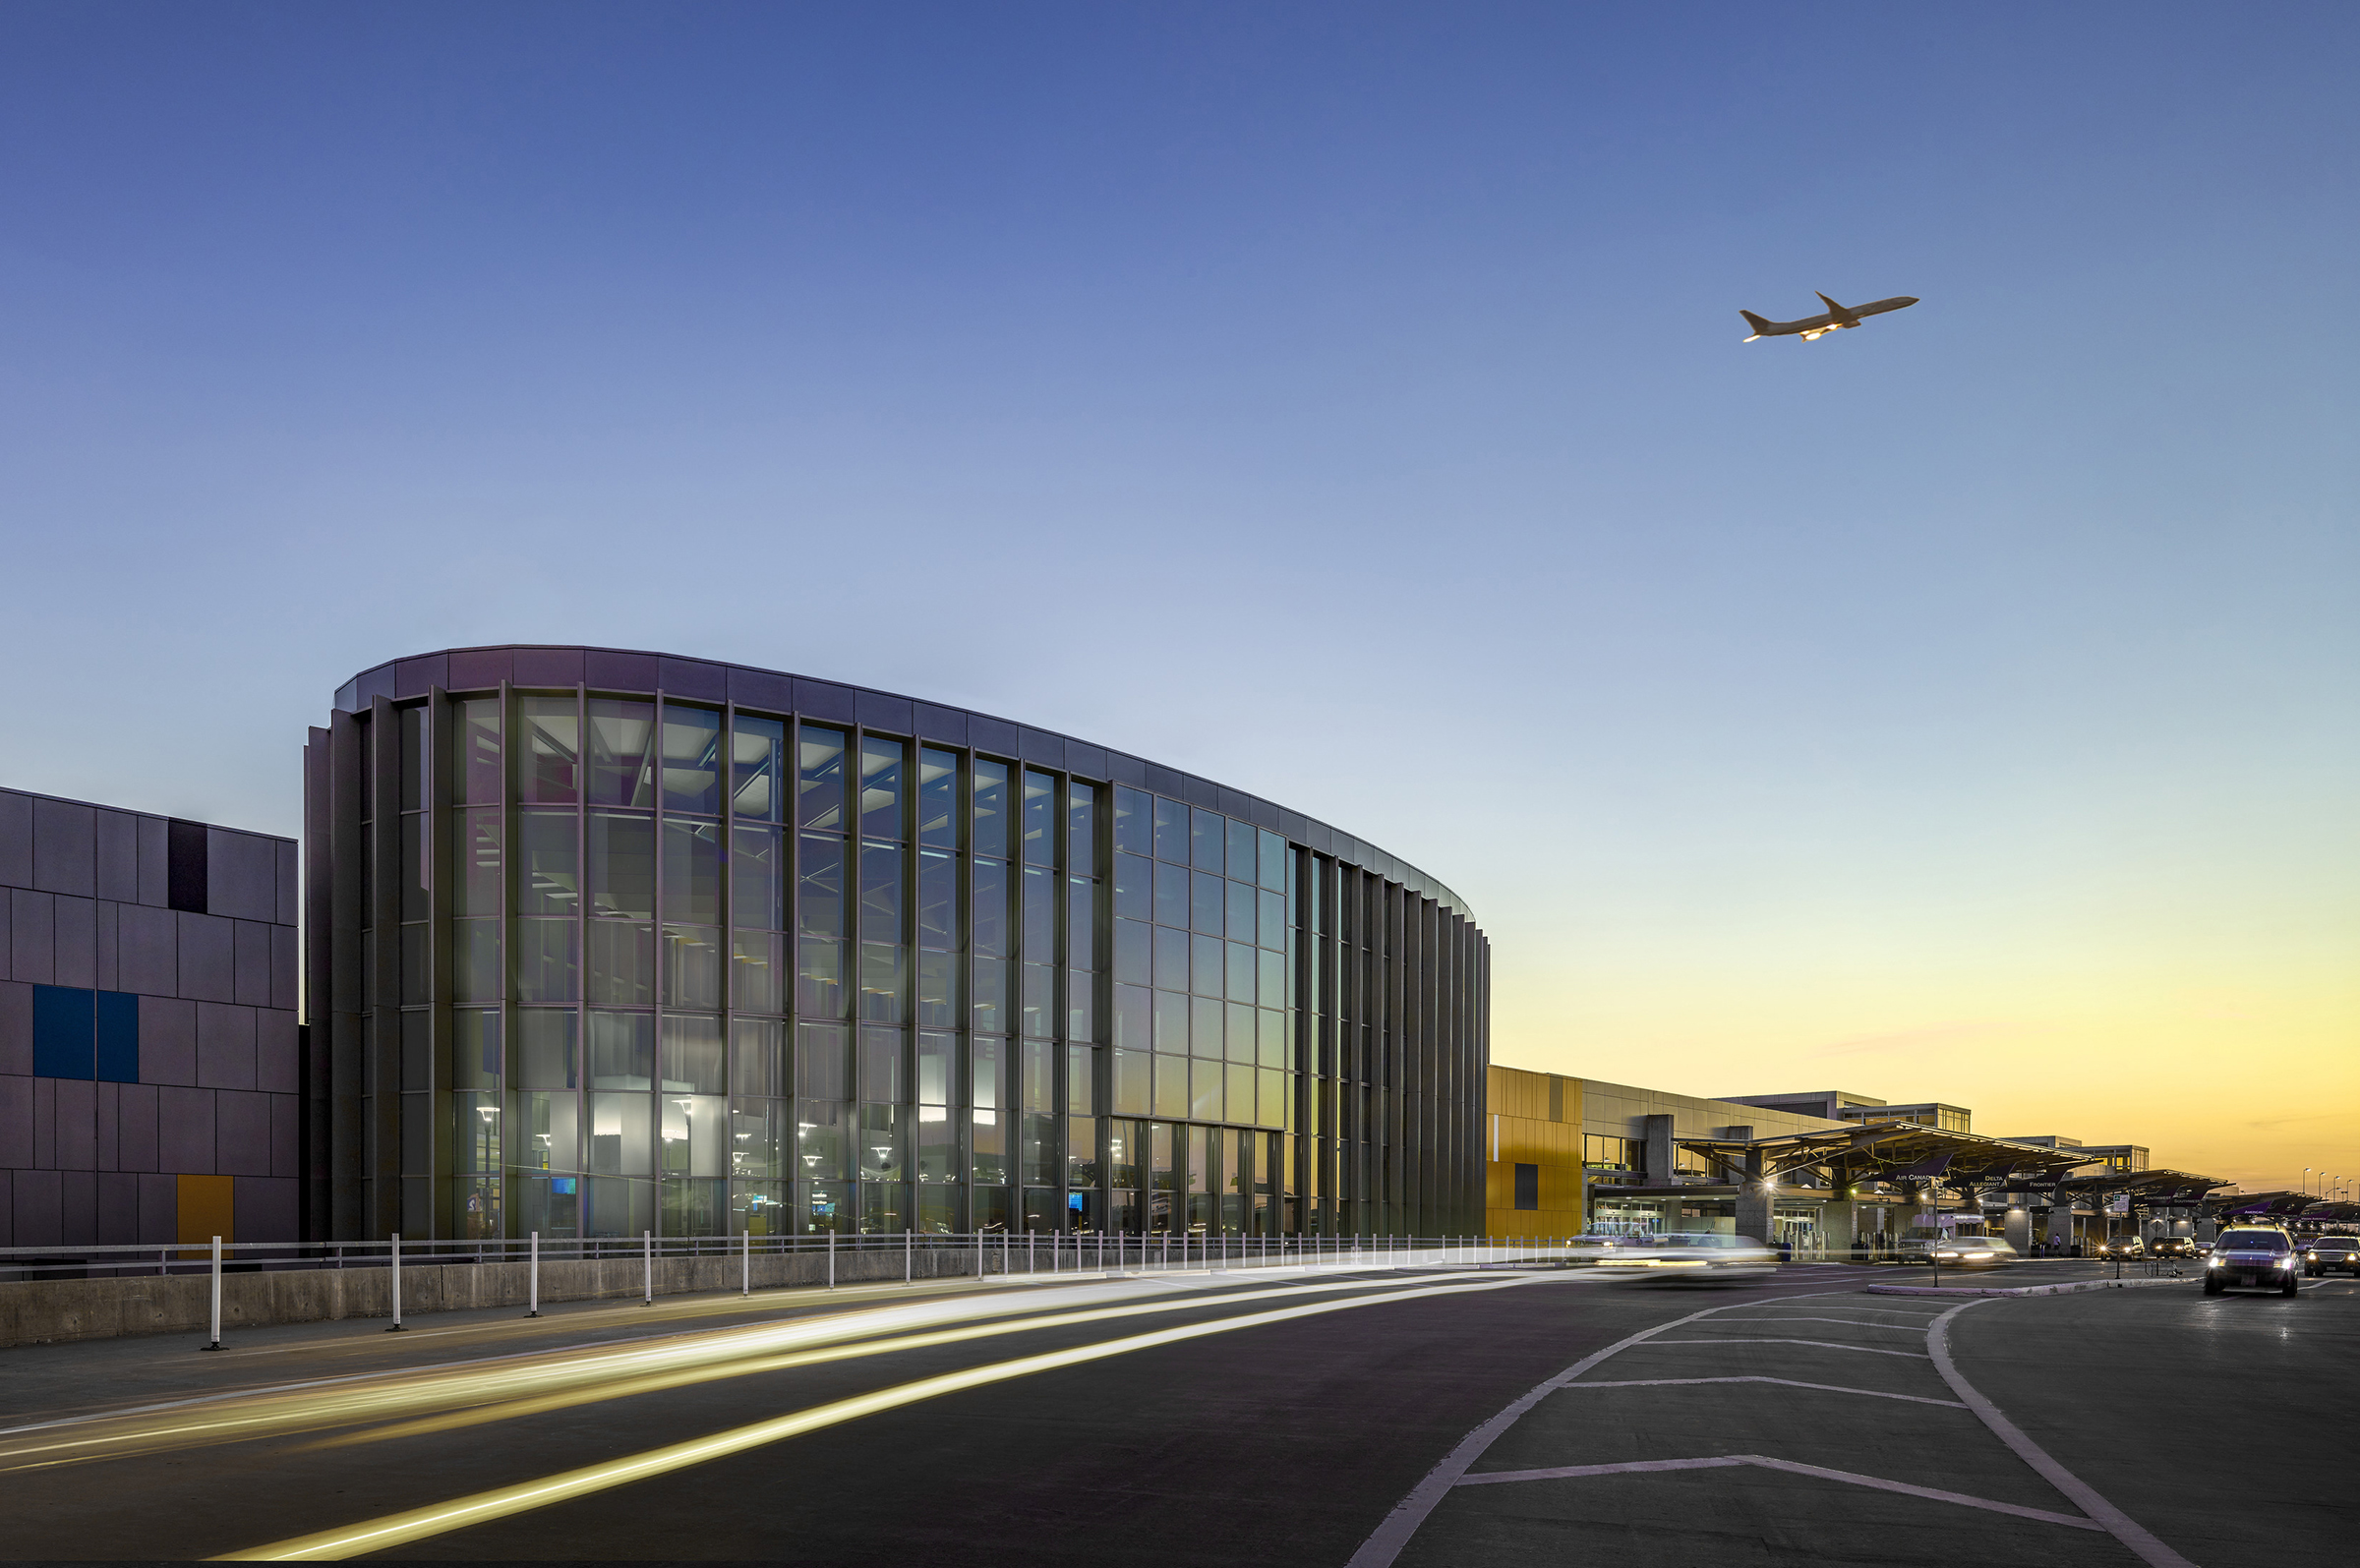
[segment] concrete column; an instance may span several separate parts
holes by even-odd
[[[2036,1236],[2034,1216],[2022,1194],[2010,1194],[2004,1220],[2004,1239],[2022,1255],[2028,1255]]]
[[[1858,1230],[1859,1206],[1847,1195],[1831,1198],[1822,1205],[1820,1219],[1823,1246],[1829,1257],[1835,1259],[1849,1259]]]
[[[1749,1184],[1740,1190],[1735,1200],[1735,1221],[1737,1233],[1768,1244],[1775,1241],[1773,1230],[1774,1197],[1760,1191],[1758,1184]]]
[[[1647,1115],[1643,1120],[1644,1130],[1643,1145],[1644,1173],[1649,1185],[1671,1185],[1674,1180],[1674,1117],[1668,1114]]]

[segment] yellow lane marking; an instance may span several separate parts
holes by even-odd
[[[216,1556],[208,1560],[337,1560],[389,1548],[691,1467],[815,1430],[952,1393],[1188,1340],[1364,1307],[1436,1296],[1513,1288],[1525,1282],[1513,1277],[1475,1283],[1396,1291],[1189,1325],[984,1365],[914,1381],[623,1458],[359,1524]]]

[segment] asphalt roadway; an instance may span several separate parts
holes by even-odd
[[[2307,1281],[2299,1296],[2202,1296],[2193,1283],[2025,1298],[1866,1294],[1867,1285],[1928,1284],[1924,1271],[1819,1264],[1723,1288],[1610,1283],[1587,1271],[1293,1270],[710,1297],[418,1318],[399,1336],[371,1320],[249,1330],[215,1356],[177,1336],[0,1350],[0,1554],[14,1560],[575,1559],[817,1563],[1327,1564],[1378,1568],[1606,1561],[1632,1564],[2346,1564],[2355,1523],[2347,1471],[2360,1440],[2360,1286]],[[2099,1276],[2098,1266],[2058,1261],[1943,1283],[2013,1286]]]

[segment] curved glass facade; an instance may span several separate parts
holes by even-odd
[[[307,949],[317,1239],[634,1236],[1025,1229],[1428,1235],[1479,1231],[1488,946],[1455,894],[1376,849],[1269,803],[1127,756],[960,710],[737,667],[596,649],[464,649],[388,664],[354,679],[307,749]]]

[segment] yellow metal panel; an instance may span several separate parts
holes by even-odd
[[[176,1177],[177,1240],[183,1244],[197,1244],[209,1249],[210,1239],[218,1235],[225,1244],[234,1241],[234,1192],[232,1176],[183,1175]],[[184,1257],[198,1255],[193,1252],[183,1252]]]

